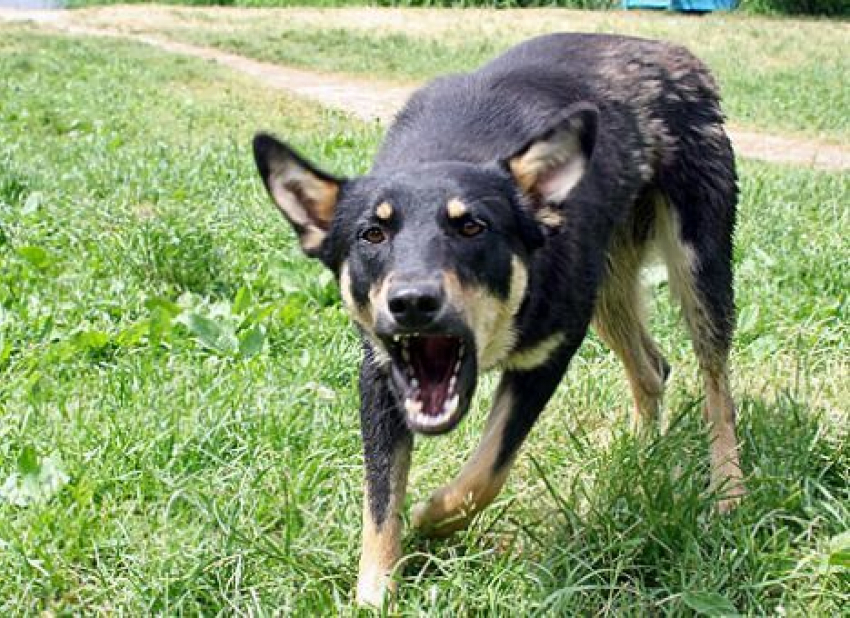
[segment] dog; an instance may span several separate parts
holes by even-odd
[[[655,424],[669,367],[646,328],[638,278],[649,251],[657,251],[666,264],[671,292],[680,305],[705,384],[704,415],[711,429],[712,485],[718,490],[720,510],[729,510],[744,494],[727,366],[735,319],[732,254],[738,192],[734,156],[724,125],[716,82],[702,63],[681,46],[630,37],[563,33],[528,40],[472,73],[441,77],[415,92],[390,127],[368,175],[342,179],[320,169],[269,133],[254,137],[255,162],[269,195],[294,229],[305,254],[320,260],[336,277],[344,304],[362,338],[363,356],[359,378],[365,470],[362,549],[356,595],[359,603],[379,605],[396,586],[391,574],[401,556],[402,516],[414,434],[445,434],[467,414],[480,372],[498,368],[502,373],[480,445],[456,478],[412,510],[412,524],[427,534],[442,536],[462,528],[498,494],[525,438],[555,390],[591,326],[624,363],[634,402],[633,420],[640,428]]]

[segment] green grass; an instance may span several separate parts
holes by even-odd
[[[841,142],[850,141],[850,89],[841,87],[850,71],[850,55],[843,53],[848,32],[842,22],[759,18],[742,15],[717,14],[700,18],[659,13],[533,11],[479,12],[410,10],[406,12],[319,13],[296,9],[272,15],[262,12],[235,13],[175,9],[167,23],[159,20],[127,23],[131,29],[159,32],[175,39],[207,45],[266,61],[351,74],[409,81],[430,78],[443,73],[472,70],[524,38],[553,31],[610,32],[669,40],[686,45],[712,68],[721,84],[725,109],[732,122],[769,132],[789,132]]]
[[[3,25],[0,36],[0,119],[0,521],[0,614],[113,614],[350,614],[359,540],[361,464],[355,385],[358,346],[327,274],[303,257],[259,186],[247,146],[254,128],[274,129],[331,169],[350,175],[366,170],[379,131],[281,95],[211,65],[116,42],[51,36]],[[641,444],[626,431],[629,404],[621,368],[595,338],[588,341],[525,451],[503,497],[467,532],[442,543],[408,537],[399,612],[445,615],[542,613],[644,615],[735,609],[743,614],[838,615],[848,603],[848,485],[848,241],[849,176],[745,163],[737,261],[741,324],[733,363],[750,497],[732,517],[715,517],[706,487],[707,444],[698,413],[700,395],[693,361],[662,293],[653,326],[676,369],[668,400],[670,427],[665,437]],[[475,443],[493,382],[490,377],[469,419],[450,437],[419,441],[412,475],[411,502],[451,476]]]

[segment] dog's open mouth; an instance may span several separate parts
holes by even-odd
[[[452,428],[463,415],[468,407],[475,384],[476,361],[474,347],[463,338],[450,335],[409,335],[394,337],[392,346],[393,376],[399,400],[407,415],[407,423],[414,431],[433,434],[445,432]]]

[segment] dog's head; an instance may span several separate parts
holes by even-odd
[[[530,255],[563,226],[565,199],[583,177],[594,145],[597,113],[594,107],[572,107],[511,157],[483,165],[444,161],[351,179],[339,179],[318,169],[274,137],[260,133],[254,140],[255,159],[268,192],[295,230],[305,254],[321,259],[336,275],[347,310],[368,339],[376,360],[387,368],[392,388],[412,430],[432,434],[443,433],[455,426],[469,408],[479,372],[503,361],[515,344],[515,320],[526,296]]]

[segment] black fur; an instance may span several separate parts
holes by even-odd
[[[374,362],[371,350],[366,346],[360,372],[361,414],[361,433],[364,450],[366,454],[365,463],[366,484],[369,489],[370,508],[376,525],[381,526],[386,519],[390,493],[393,458],[399,448],[411,449],[412,443],[412,436],[401,415],[397,413],[395,401],[386,377]]]
[[[511,324],[517,335],[504,360],[507,366],[498,392],[513,396],[492,471],[494,475],[509,464],[549,399],[587,333],[599,292],[614,266],[610,261],[614,238],[642,248],[653,235],[659,199],[672,211],[679,236],[697,259],[692,286],[706,314],[706,324],[690,324],[701,366],[713,371],[726,360],[734,322],[731,258],[737,187],[733,153],[725,133],[716,85],[705,67],[682,47],[620,36],[556,34],[527,41],[473,73],[439,78],[416,93],[395,119],[367,177],[340,181],[335,216],[317,254],[338,276],[346,266],[354,308],[368,307],[374,300],[375,286],[391,273],[395,286],[432,286],[446,272],[454,272],[461,283],[507,303],[513,260],[528,269],[528,287]],[[366,352],[361,377],[363,434],[371,515],[378,527],[387,517],[394,454],[411,446],[411,435],[405,423],[404,396],[380,350],[387,348],[393,365],[393,336],[406,332],[386,311],[373,325],[361,324]],[[580,178],[562,200],[542,199],[544,181],[527,188],[513,164],[540,142],[562,130],[574,131],[577,146],[570,155],[586,161]],[[471,331],[458,312],[447,307],[423,332],[448,333],[470,342]],[[561,339],[542,364],[512,367],[510,359],[556,335]],[[460,198],[469,212],[455,221],[445,213],[447,201]],[[267,144],[256,153],[260,170],[270,188]],[[473,365],[460,376],[473,375],[460,404],[468,407],[478,367]],[[376,207],[386,201],[393,209],[389,221],[377,216]],[[468,238],[461,231],[470,220],[485,231]],[[295,163],[327,180],[333,178],[295,157]],[[669,368],[660,357],[658,369],[665,379]],[[545,208],[554,209],[556,218],[542,216]]]

